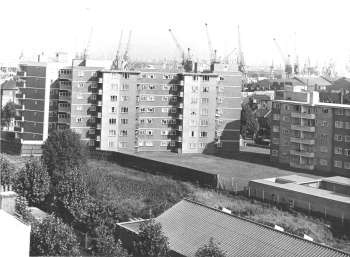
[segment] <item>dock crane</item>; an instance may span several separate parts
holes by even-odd
[[[293,69],[294,70],[294,74],[297,74],[295,75],[299,74],[300,70],[299,72],[299,58],[297,54],[296,45],[296,33],[294,33],[294,55],[295,57]]]
[[[246,72],[246,67],[245,63],[244,56],[242,49],[240,33],[240,28],[238,24],[238,67],[239,71],[243,73],[245,76]]]
[[[121,58],[120,54],[122,38],[123,36],[123,30],[122,30],[120,35],[117,51],[116,55],[111,66],[112,71],[113,70],[116,70],[120,68],[120,64]]]
[[[129,68],[129,55],[130,45],[132,32],[130,29],[128,39],[124,54],[123,53],[122,67],[120,67],[124,70],[130,69]]]
[[[90,45],[91,44],[91,40],[93,32],[93,28],[91,27],[89,34],[89,35],[88,39],[87,44],[83,52],[83,54],[82,58],[85,63],[88,57]]]
[[[206,22],[205,25],[206,33],[208,44],[209,54],[209,58],[211,69],[212,70],[213,70],[213,66],[217,61],[217,57],[216,55],[217,51],[213,49],[212,44],[212,43],[208,28],[208,24]]]
[[[283,61],[285,66],[285,71],[284,69],[287,78],[288,78],[292,75],[293,71],[293,68],[290,62],[290,55],[289,55],[286,57],[278,43],[276,39],[277,38],[273,38],[273,40],[276,46]]]
[[[184,68],[185,71],[188,72],[192,71],[192,60],[190,52],[190,48],[188,48],[188,50],[187,59],[185,56],[185,52],[180,44],[176,38],[172,30],[172,29],[169,28],[168,31],[169,31],[172,38],[176,46],[180,53],[181,57],[181,63]]]

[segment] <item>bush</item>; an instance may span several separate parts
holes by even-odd
[[[79,248],[79,244],[76,236],[72,228],[62,222],[60,219],[53,216],[49,216],[40,223],[37,222],[32,225],[32,228],[30,244],[30,255],[39,256],[45,255],[46,256],[55,256],[59,255],[64,256],[75,256],[80,254]]]
[[[14,169],[11,165],[9,161],[2,155],[0,157],[0,179],[1,183],[0,183],[2,186],[6,186],[8,187],[12,184]]]
[[[14,183],[14,190],[20,195],[28,199],[29,206],[40,206],[45,200],[50,191],[50,178],[46,169],[42,164],[42,163],[34,159],[30,159],[25,165],[16,176]]]
[[[195,257],[225,257],[227,256],[225,252],[224,251],[220,249],[218,244],[214,242],[213,238],[210,238],[209,243],[205,245],[198,249],[195,255]]]

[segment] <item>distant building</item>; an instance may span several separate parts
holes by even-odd
[[[299,256],[315,256],[319,257],[340,256],[344,257],[349,255],[347,253],[319,244],[301,238],[252,221],[248,219],[232,215],[227,213],[190,200],[183,200],[155,218],[155,221],[161,223],[163,232],[169,241],[171,251],[170,256],[175,257],[194,257],[197,250],[204,245],[208,243],[211,237],[219,244],[220,249],[226,252],[227,256]],[[133,242],[137,240],[140,224],[148,220],[139,220],[135,221],[118,223],[118,231],[124,246],[129,249],[133,249]]]
[[[350,166],[350,105],[327,103],[319,102],[319,93],[315,91],[311,92],[302,92],[284,91],[282,99],[274,100],[272,105],[271,160],[275,162],[283,163],[295,168],[324,171],[342,175],[349,176]]]
[[[249,182],[249,196],[278,204],[285,205],[292,209],[297,209],[312,213],[317,213],[326,217],[336,218],[340,222],[344,223],[345,221],[350,222],[350,179],[338,176],[318,179],[294,175],[281,177],[253,180]]]
[[[170,151],[182,153],[221,153],[230,154],[239,151],[239,139],[241,99],[240,93],[241,89],[241,77],[240,73],[223,69],[213,73],[179,73],[174,71],[161,69],[147,69],[135,71],[124,71],[104,70],[100,72],[99,95],[97,106],[98,110],[97,117],[97,148],[101,150],[134,152],[145,151]]]

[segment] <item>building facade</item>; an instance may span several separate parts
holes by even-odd
[[[151,151],[169,151],[181,153],[232,153],[239,150],[240,104],[241,75],[237,72],[230,72],[226,74],[206,73],[180,73],[168,70],[112,71],[100,71],[99,90],[103,92],[98,99],[97,147],[101,150],[134,152]]]
[[[284,98],[282,99],[273,101],[272,112],[271,158],[272,161],[287,164],[292,167],[309,170],[316,170],[345,175],[350,175],[350,106],[341,104],[323,103],[319,102],[319,96],[318,92],[284,92]]]

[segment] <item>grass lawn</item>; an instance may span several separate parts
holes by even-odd
[[[266,149],[254,147],[241,147],[241,152],[237,153],[234,157],[229,159],[210,155],[198,154],[187,154],[179,155],[175,153],[166,152],[156,153],[149,152],[137,153],[136,155],[181,166],[192,168],[211,173],[219,174],[221,180],[226,190],[234,191],[235,189],[242,190],[248,183],[251,179],[257,179],[280,176],[290,175],[298,173],[298,174],[312,177],[316,177],[309,173],[298,170],[294,170],[280,167],[270,162],[269,149]]]

